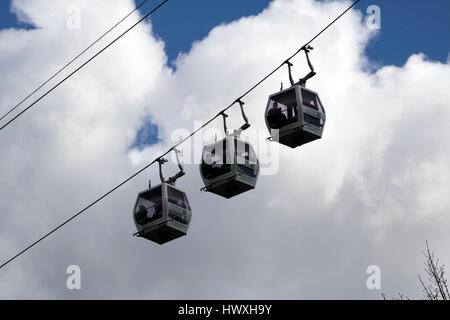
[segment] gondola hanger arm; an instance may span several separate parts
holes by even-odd
[[[250,126],[250,124],[248,118],[245,113],[244,108],[245,103],[240,98],[236,100],[235,103],[238,103],[240,106],[241,113],[243,118],[245,122],[246,123],[241,126],[240,130],[243,131],[249,128]]]
[[[165,179],[162,172],[162,165],[167,162],[168,162],[168,160],[164,158],[160,158],[158,159],[157,160],[157,161],[159,165],[159,173],[162,184],[163,183],[165,182]]]
[[[316,75],[313,64],[312,63],[309,56],[309,52],[314,49],[312,46],[308,45],[301,47],[300,51],[304,51],[306,56],[308,67],[309,65],[310,71],[306,76],[302,78],[297,82],[295,82],[292,75],[292,71],[293,63],[291,63],[289,59],[284,62],[288,67],[289,80],[291,84],[291,86],[298,84],[304,87],[306,86],[306,82],[311,78]],[[281,87],[280,91],[284,90],[283,89],[283,83],[281,83]]]
[[[316,75],[316,73],[312,64],[309,56],[309,52],[315,48],[311,47],[313,46],[307,45],[303,47],[302,48],[301,50],[305,52],[306,57],[308,65],[310,69],[310,71],[303,79],[302,77],[298,83],[303,87],[307,86],[306,85],[307,80],[308,80],[314,76]]]
[[[179,149],[174,148],[171,150],[175,152],[175,154],[178,166],[180,170],[178,173],[168,179],[166,182],[167,183],[174,186],[177,180],[185,175],[184,169],[179,157],[180,152],[181,153]]]
[[[285,65],[286,63],[288,67],[289,77],[289,79],[292,87],[295,83],[295,82],[292,76],[292,69],[293,63],[290,62],[290,60],[286,60],[284,63]]]
[[[220,114],[222,115],[223,119],[224,131],[226,136],[228,136],[228,132],[226,120],[228,117],[228,116],[223,110]]]

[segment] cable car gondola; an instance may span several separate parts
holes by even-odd
[[[149,186],[149,188],[138,195],[133,212],[133,218],[138,231],[135,236],[141,237],[157,243],[161,245],[186,235],[187,233],[191,218],[191,209],[185,193],[181,190],[175,187],[175,183],[178,178],[182,177],[185,173],[178,157],[178,150],[174,149],[180,170],[179,173],[165,181],[162,172],[162,164],[168,161],[162,158],[158,160],[161,180],[161,184],[154,187]]]
[[[259,162],[252,147],[248,142],[239,139],[240,133],[250,127],[250,125],[243,109],[243,101],[237,100],[240,105],[245,124],[239,129],[232,134],[228,134],[226,123],[227,114],[222,113],[224,124],[226,137],[223,139],[205,147],[202,156],[202,161],[200,165],[200,172],[205,186],[202,190],[214,193],[228,199],[235,196],[255,188],[257,182],[259,171]]]
[[[309,74],[298,82],[294,83],[291,72],[292,63],[288,61],[284,62],[288,65],[291,87],[285,90],[281,88],[280,92],[270,95],[265,114],[266,124],[271,136],[271,141],[277,141],[282,144],[294,148],[315,140],[322,137],[326,119],[325,111],[317,93],[311,90],[306,88],[306,81],[316,74],[309,58],[308,52],[313,49],[310,45],[301,49],[305,51],[308,64],[311,70]]]

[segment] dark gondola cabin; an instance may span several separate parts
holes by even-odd
[[[191,210],[186,196],[184,192],[167,183],[163,183],[155,187],[149,189],[140,193],[137,198],[133,213],[134,220],[138,231],[136,235],[157,243],[161,245],[187,234],[188,229],[191,217]]]
[[[200,166],[201,175],[205,185],[203,190],[217,194],[228,199],[237,195],[255,188],[259,172],[259,164],[255,152],[250,144],[241,140],[235,135],[231,135],[213,144],[206,146],[203,151],[202,162]]]
[[[326,116],[324,109],[317,93],[305,88],[298,84],[290,88],[271,95],[267,105],[265,117],[267,126],[271,135],[272,140],[288,146],[294,148],[315,140],[321,138],[325,124]]]

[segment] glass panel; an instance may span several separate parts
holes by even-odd
[[[242,172],[252,177],[256,177],[258,173],[259,168],[257,159],[253,149],[250,144],[240,140],[235,139],[235,147],[237,158],[237,163]]]
[[[249,147],[250,158],[249,156],[250,163],[254,163],[257,164],[258,162],[256,154],[251,146],[249,146],[250,148]]]
[[[237,158],[237,164],[248,164],[249,162],[249,145],[243,141],[236,139],[234,139],[234,145]]]
[[[325,112],[321,104],[320,98],[317,96],[316,95],[316,100],[318,107],[319,111],[323,113]],[[323,127],[324,123],[324,119],[322,117],[320,120],[320,123]]]
[[[185,195],[184,192],[181,191],[168,186],[168,201],[171,203],[183,208],[184,209],[190,210],[189,204]]]
[[[268,105],[266,113],[267,122],[270,128],[274,129],[278,129],[295,122],[298,120],[298,106],[296,97],[295,88],[292,89],[275,96],[269,99]]]
[[[235,139],[235,147],[237,158],[237,163],[240,164],[256,164],[257,162],[256,154],[250,144],[241,140]]]
[[[319,110],[319,103],[317,95],[309,91],[302,89],[302,96],[303,104],[308,107],[312,108],[316,110]]]
[[[175,220],[184,224],[188,224],[190,220],[191,214],[191,210],[187,198],[183,192],[169,186],[167,187],[168,195],[168,199],[169,203],[170,203],[187,210],[173,210],[171,207],[168,211],[168,215]]]
[[[143,225],[156,220],[162,217],[162,199],[161,186],[148,191],[140,196],[135,207],[135,219],[138,224]]]
[[[227,155],[228,151],[227,146],[227,141],[225,138],[224,140],[214,145],[206,147],[203,152],[201,168],[202,174],[205,178],[210,180],[230,172],[231,171],[231,167],[229,163],[227,163]]]
[[[322,122],[319,118],[311,116],[305,113],[304,116],[304,120],[305,122],[315,126],[320,127],[322,126]]]
[[[319,98],[318,95],[308,91],[304,89],[302,89],[302,96],[303,104],[308,107],[312,108],[319,111],[323,113],[324,111]],[[309,116],[307,117],[305,113],[305,121],[315,125],[320,126],[324,124],[324,120],[322,119],[316,118],[318,119],[313,119],[313,117]],[[318,122],[318,124],[315,123]]]
[[[316,101],[318,108],[318,109],[320,112],[324,112],[324,110],[321,104],[320,100],[318,96],[316,96]]]

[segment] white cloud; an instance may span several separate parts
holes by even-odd
[[[130,237],[135,230],[130,213],[136,194],[146,186],[149,176],[157,180],[157,167],[153,168],[73,222],[0,272],[0,298],[377,298],[381,296],[365,287],[367,265],[381,265],[383,292],[396,294],[399,290],[419,297],[420,289],[415,277],[422,267],[421,251],[427,238],[444,261],[448,261],[448,235],[449,145],[446,135],[449,115],[449,65],[426,60],[422,54],[413,54],[403,67],[388,66],[371,73],[364,49],[373,34],[366,29],[361,13],[353,10],[315,42],[312,60],[319,74],[307,84],[320,92],[328,118],[324,139],[295,150],[281,149],[279,174],[261,177],[256,190],[232,200],[226,200],[199,192],[201,184],[197,166],[187,166],[187,175],[178,185],[188,191],[194,214],[189,236],[162,247]],[[6,259],[130,174],[164,150],[174,129],[181,128],[193,129],[193,120],[204,120],[229,103],[288,56],[346,7],[348,2],[316,3],[310,0],[278,0],[260,14],[217,27],[176,61],[176,72],[167,68],[163,44],[152,35],[150,25],[144,25],[129,34],[0,135],[1,160],[0,208],[1,260]],[[0,92],[0,110],[7,110],[23,93],[36,85],[132,8],[132,1],[59,1],[57,5],[43,0],[14,1],[15,8],[41,29],[31,31],[5,30],[0,32]],[[264,128],[263,112],[268,95],[278,90],[280,81],[287,83],[287,72],[283,69],[245,99],[248,115],[254,127]],[[158,125],[163,142],[140,152],[127,150],[144,118],[149,116]],[[76,294],[65,289],[65,269],[73,263],[82,267],[83,290]],[[66,7],[77,3],[82,9],[83,24],[79,32],[65,29]],[[307,71],[303,55],[292,60],[297,79]],[[230,115],[230,128],[242,122],[237,107]],[[173,166],[168,166],[167,175],[177,169]]]

